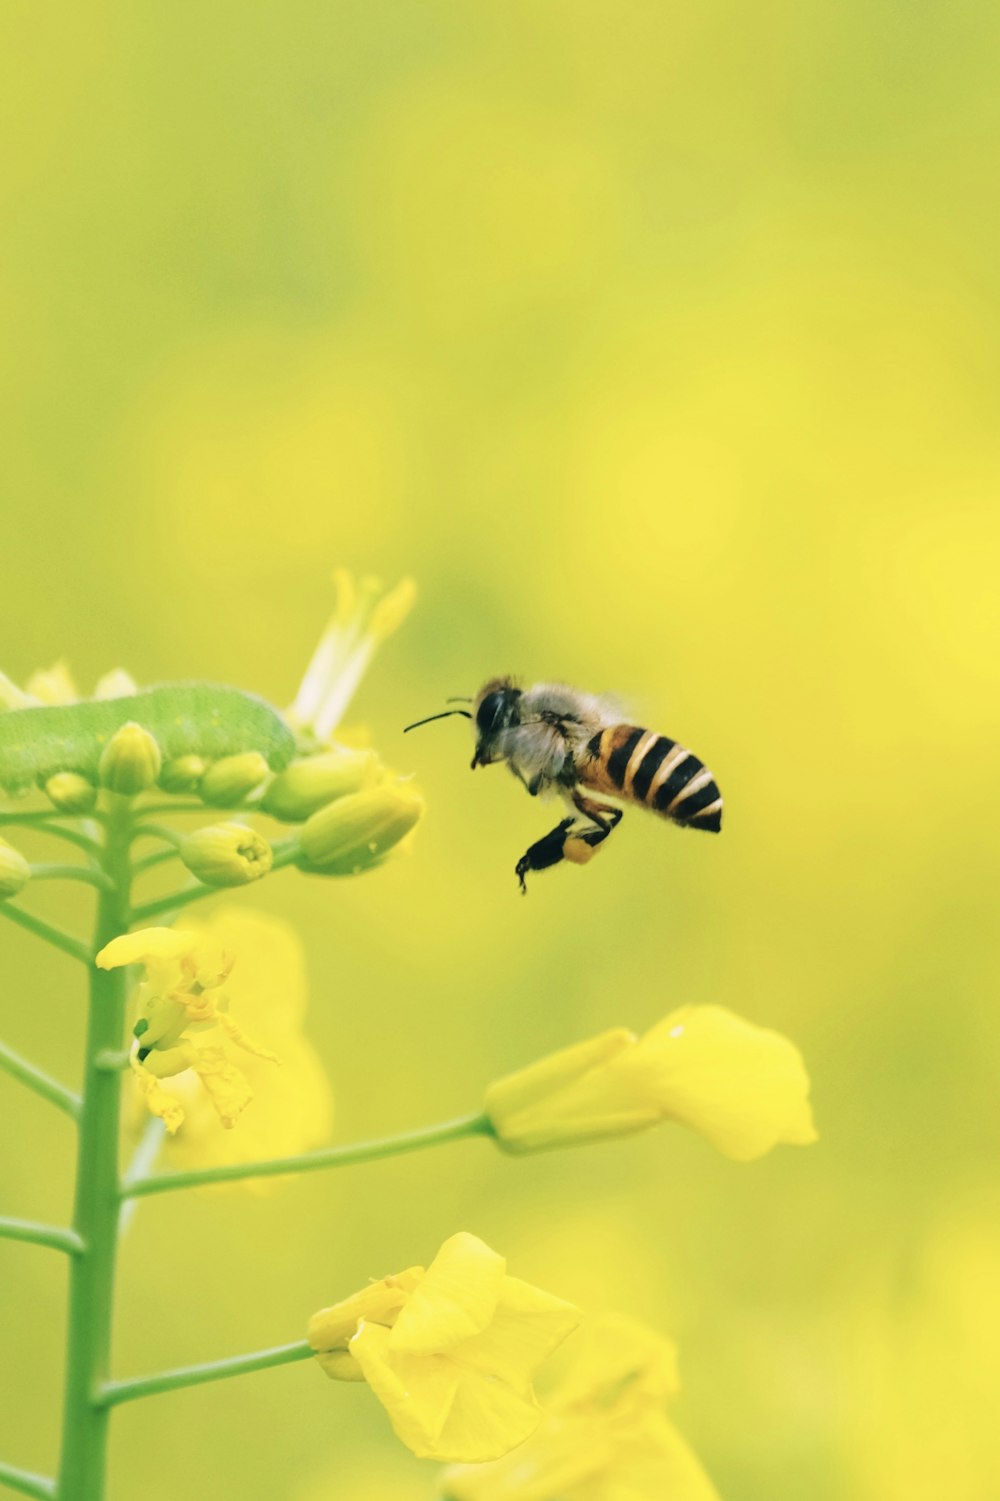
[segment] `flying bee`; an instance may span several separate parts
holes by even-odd
[[[522,690],[511,678],[493,678],[469,702],[473,709],[453,708],[407,726],[406,730],[456,713],[473,721],[476,739],[472,768],[504,762],[532,796],[557,791],[575,811],[525,852],[515,869],[523,893],[526,875],[566,860],[581,864],[588,862],[623,818],[622,802],[640,805],[684,827],[719,833],[722,820],[722,796],[711,772],[696,755],[669,737],[624,722],[611,701],[562,684],[537,684]]]

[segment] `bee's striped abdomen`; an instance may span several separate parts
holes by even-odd
[[[630,725],[615,725],[607,728],[592,737],[586,746],[591,759],[585,768],[584,781],[595,790],[630,799],[684,826],[719,833],[722,819],[722,796],[712,774],[692,752],[665,736]]]

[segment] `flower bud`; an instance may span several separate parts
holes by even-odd
[[[375,866],[412,830],[424,812],[424,799],[399,782],[392,782],[343,797],[312,814],[301,829],[302,869],[329,875],[353,875]]]
[[[240,803],[263,783],[270,773],[268,763],[260,752],[247,752],[220,759],[205,772],[201,779],[198,793],[203,801],[214,806],[225,807]]]
[[[265,812],[282,821],[297,822],[305,819],[327,804],[372,785],[378,774],[378,761],[374,752],[366,750],[345,750],[333,751],[299,760],[277,776],[268,788],[261,805]]]
[[[30,878],[30,866],[21,853],[4,841],[0,839],[0,901],[19,894]]]
[[[115,792],[129,796],[145,791],[155,783],[161,768],[161,753],[153,735],[136,722],[127,722],[116,731],[102,753],[99,765],[100,779],[103,785]]]
[[[178,852],[183,863],[192,874],[208,885],[226,887],[248,884],[266,875],[271,869],[273,856],[270,844],[254,830],[234,821],[202,828],[184,838]]]
[[[188,754],[167,762],[163,765],[159,778],[159,786],[168,793],[176,794],[196,790],[208,767],[208,762],[198,755]]]
[[[59,811],[67,813],[86,813],[94,807],[97,795],[96,788],[83,776],[74,772],[67,771],[54,774],[45,781],[44,790],[53,804]]]

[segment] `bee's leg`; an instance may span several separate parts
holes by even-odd
[[[522,894],[526,892],[525,876],[528,872],[542,870],[560,862],[564,857],[564,852],[570,829],[576,819],[572,816],[563,820],[555,829],[531,846],[517,863],[516,870]]]
[[[596,826],[574,836],[592,849],[596,849],[619,824],[623,816],[623,810],[598,803],[586,798],[578,791],[573,791],[572,798],[575,807]]]

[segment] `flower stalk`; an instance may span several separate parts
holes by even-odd
[[[63,1415],[62,1448],[57,1493],[60,1501],[91,1501],[103,1495],[108,1412],[96,1399],[96,1392],[108,1381],[118,1217],[118,1151],[121,1074],[101,1067],[98,1058],[109,1050],[120,1048],[124,1032],[127,988],[125,971],[103,971],[91,963],[89,970],[89,1008],[73,1226],[83,1248],[73,1259],[70,1278],[68,1346]],[[101,863],[111,888],[100,893],[94,936],[95,951],[128,929],[130,814],[123,804],[108,823]]]

